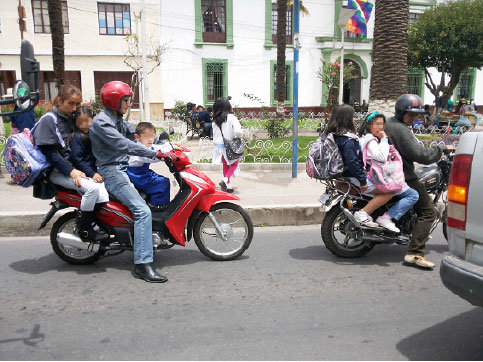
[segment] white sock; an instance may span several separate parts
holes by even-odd
[[[230,183],[226,183],[228,189],[231,189],[232,187]]]
[[[227,177],[223,177],[223,181],[226,182],[224,183],[228,185],[229,184],[228,179]]]

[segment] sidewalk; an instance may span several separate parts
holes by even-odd
[[[319,224],[323,217],[318,200],[324,189],[322,184],[311,179],[305,174],[305,164],[299,164],[297,178],[292,178],[291,164],[240,164],[240,174],[232,180],[236,195],[241,199],[238,203],[248,211],[254,224],[259,226]],[[50,209],[50,200],[40,200],[32,197],[32,189],[6,183],[11,178],[3,167],[0,179],[0,236],[48,235],[53,221],[49,222],[46,228],[39,233],[37,228],[43,217]],[[209,176],[217,186],[222,177],[221,165],[215,168],[209,164],[194,164],[193,166]],[[175,181],[163,163],[151,165],[153,170]],[[199,152],[198,141],[196,138],[185,145],[192,150],[192,157],[196,160]],[[179,188],[171,184],[171,198],[175,195]]]

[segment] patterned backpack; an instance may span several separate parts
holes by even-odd
[[[318,140],[313,143],[310,147],[306,162],[306,171],[309,177],[321,180],[325,180],[341,176],[344,170],[344,165],[342,156],[332,133],[327,135],[323,133]]]
[[[368,158],[367,154],[368,144],[373,141],[378,142],[375,140],[370,140],[365,146],[363,152],[363,156],[364,168],[368,162],[370,166],[367,176],[376,189],[384,193],[393,193],[401,190],[405,181],[402,158],[393,145],[389,145],[389,154],[387,159],[384,163]]]
[[[3,151],[3,155],[5,159],[5,165],[13,180],[19,185],[24,187],[28,187],[32,185],[43,170],[51,166],[47,161],[43,154],[34,144],[32,136],[35,130],[42,120],[45,115],[49,115],[54,118],[55,123],[57,123],[57,118],[54,113],[49,112],[42,117],[31,130],[25,129],[20,133],[10,136]],[[60,144],[65,145],[60,133],[58,133]]]

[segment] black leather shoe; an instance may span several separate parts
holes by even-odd
[[[226,192],[227,191],[227,187],[225,182],[224,181],[223,179],[219,184],[221,188],[221,190]]]
[[[152,268],[152,264],[150,263],[146,263],[148,264],[135,264],[133,275],[136,278],[142,279],[148,282],[157,283],[162,283],[167,282],[168,278],[159,274]]]

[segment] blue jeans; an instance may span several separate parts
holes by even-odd
[[[98,172],[104,177],[106,189],[126,206],[127,206],[134,216],[134,264],[152,263],[153,259],[152,224],[152,218],[151,211],[149,207],[139,194],[130,181],[126,171],[127,165],[107,165],[98,168]]]
[[[387,213],[390,216],[395,220],[399,220],[419,199],[419,195],[417,191],[411,188],[407,188],[409,189],[395,196],[400,199],[397,203],[388,210]]]

